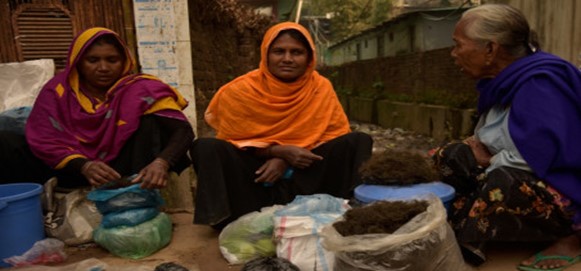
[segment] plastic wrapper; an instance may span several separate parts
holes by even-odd
[[[64,243],[58,239],[52,238],[48,238],[36,242],[31,249],[30,249],[22,255],[18,256],[14,256],[3,260],[15,267],[19,267],[32,265],[45,264],[59,263],[64,261],[67,256],[64,250]]]
[[[95,202],[95,204],[100,213],[104,215],[113,212],[118,212],[131,209],[147,207],[158,207],[163,205],[163,199],[158,189],[150,190],[140,188],[140,184],[132,184],[134,185],[116,189],[97,189],[92,191],[88,194],[87,198]]]
[[[419,199],[428,201],[428,207],[426,211],[417,215],[408,222],[391,234],[368,234],[344,236],[337,232],[332,224],[326,225],[321,232],[323,246],[328,250],[334,252],[336,258],[334,270],[351,271],[355,270],[360,271],[414,270],[449,271],[460,271],[471,269],[464,262],[453,232],[446,220],[446,211],[440,199],[432,193]]]
[[[105,228],[101,226],[94,231],[93,237],[95,242],[103,247],[113,254],[124,258],[139,259],[151,255],[164,247],[171,241],[172,231],[172,223],[170,217],[164,213],[159,213],[155,218],[135,226],[122,226],[111,228]]]
[[[273,240],[273,213],[282,206],[278,205],[269,207],[265,207],[259,212],[252,212],[242,216],[229,224],[223,229],[219,236],[219,240],[220,250],[222,254],[230,264],[241,264],[258,257],[276,256],[276,246]]]
[[[157,208],[135,208],[137,209],[124,210],[126,211],[112,212],[107,214],[102,217],[101,225],[105,228],[109,228],[121,226],[134,226],[140,224],[156,217],[160,212]]]

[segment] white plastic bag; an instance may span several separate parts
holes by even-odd
[[[360,271],[415,270],[438,271],[458,271],[471,269],[464,262],[453,232],[446,220],[446,211],[440,199],[432,193],[419,199],[428,201],[428,210],[417,215],[408,222],[391,234],[367,234],[347,236],[342,236],[331,223],[324,227],[321,233],[323,246],[330,251],[334,252],[336,257],[335,270],[350,271],[355,270]]]
[[[334,221],[341,216],[349,207],[344,199],[338,198],[324,194],[316,194],[307,196],[297,196],[295,200],[280,210],[276,211],[274,217],[274,233],[277,244],[276,251],[278,257],[284,258],[296,265],[303,271],[316,270],[329,271],[333,270],[334,262],[334,255],[322,247],[319,233],[324,226]]]
[[[40,90],[46,82],[54,76],[55,68],[53,59],[39,59],[21,62],[3,63],[0,64],[0,95],[0,111],[22,106],[32,106]]]

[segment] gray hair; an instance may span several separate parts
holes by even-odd
[[[535,31],[531,31],[528,23],[524,15],[517,9],[508,5],[500,4],[485,4],[466,11],[462,16],[461,20],[466,21],[465,29],[465,33],[467,37],[483,44],[492,41],[499,43],[502,47],[506,49],[511,56],[519,58],[527,55],[537,50],[539,47]]]

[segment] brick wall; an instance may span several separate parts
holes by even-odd
[[[270,19],[260,17],[252,11],[248,11],[248,7],[240,5],[231,0],[208,1],[204,0],[188,0],[192,51],[192,62],[194,77],[194,85],[196,93],[196,106],[198,121],[198,136],[209,136],[212,132],[203,119],[204,113],[208,103],[213,95],[220,87],[238,76],[258,67],[260,55],[260,43],[264,32],[271,23]],[[251,24],[244,24],[240,22],[251,22]]]
[[[381,97],[392,97],[399,94],[404,94],[419,102],[434,100],[444,100],[459,99],[455,103],[463,102],[469,104],[462,107],[469,107],[475,104],[477,93],[474,87],[476,82],[460,72],[458,67],[454,65],[453,60],[450,56],[451,47],[431,51],[348,63],[337,67],[323,67],[318,70],[333,82],[335,89],[341,92],[347,90],[356,96],[360,95],[364,92],[374,92]],[[378,86],[379,81],[383,84],[382,88]]]

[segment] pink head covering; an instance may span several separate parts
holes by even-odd
[[[58,169],[63,167],[73,158],[83,158],[108,162],[114,159],[130,136],[137,130],[142,115],[163,112],[162,114],[181,119],[186,120],[181,110],[187,106],[187,101],[174,89],[153,76],[140,74],[131,74],[135,62],[129,51],[115,31],[104,28],[90,28],[76,37],[70,46],[66,69],[48,82],[39,93],[26,125],[26,136],[32,152],[50,166]],[[107,91],[105,101],[99,101],[84,93],[80,87],[78,71],[76,65],[79,60],[95,40],[104,35],[113,35],[124,48],[125,60],[122,77]]]

